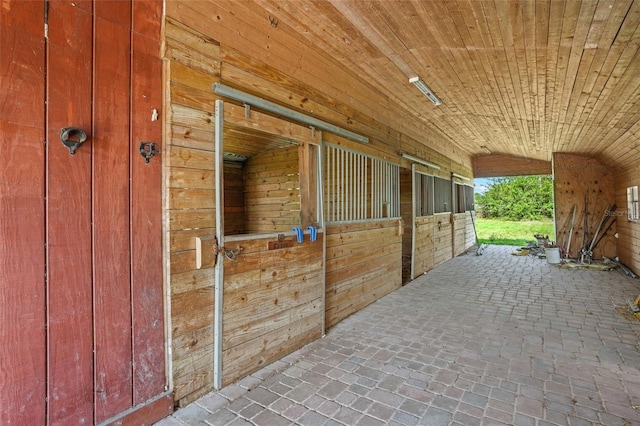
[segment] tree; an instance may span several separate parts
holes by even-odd
[[[482,194],[476,194],[476,207],[480,215],[487,218],[500,218],[510,220],[536,220],[553,217],[553,181],[551,176],[520,176],[518,177],[494,178],[489,181],[488,189]]]

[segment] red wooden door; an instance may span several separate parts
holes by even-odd
[[[1,171],[0,255],[8,267],[0,272],[0,297],[2,318],[0,374],[7,375],[0,392],[0,423],[43,424],[84,424],[158,419],[171,412],[172,400],[166,389],[164,339],[161,237],[161,162],[155,157],[147,163],[137,150],[141,141],[160,143],[161,125],[156,113],[161,108],[161,66],[159,58],[159,33],[162,5],[158,0],[113,1],[31,2],[2,0],[0,27],[2,43],[0,74],[2,107],[1,157],[14,165]],[[62,128],[82,128],[88,139],[73,154],[61,141]],[[5,80],[12,90],[5,92]]]
[[[44,106],[44,81],[43,72],[45,49],[42,27],[44,9],[41,2],[37,8],[28,2],[9,4],[1,0],[0,5],[0,405],[0,424],[43,424],[45,412],[45,376],[46,372],[45,345],[45,202]]]

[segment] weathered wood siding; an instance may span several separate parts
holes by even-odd
[[[0,342],[3,348],[0,364],[2,383],[0,387],[0,424],[45,424],[47,420],[47,378],[46,277],[46,243],[47,161],[45,129],[45,109],[44,95],[46,88],[42,67],[46,60],[47,43],[42,35],[42,23],[44,19],[44,4],[36,2],[2,3],[7,6],[0,14],[0,34],[2,46],[0,50],[0,79],[3,83],[0,93],[0,155],[3,160],[0,169],[0,274]],[[77,214],[80,206],[74,205],[69,214]],[[64,169],[64,182],[69,180],[68,170]],[[78,223],[74,215],[74,232],[78,232]],[[76,250],[74,256],[91,254]],[[65,51],[66,60],[73,60]],[[74,94],[81,90],[76,84]],[[74,276],[79,276],[78,271],[73,270]],[[75,39],[69,46],[76,45]]]
[[[165,113],[167,131],[164,157],[166,182],[165,226],[166,232],[166,273],[170,291],[171,348],[174,397],[181,407],[213,389],[213,354],[214,274],[213,265],[197,270],[195,255],[195,238],[215,235],[215,207],[213,97],[211,85],[219,75],[219,46],[214,40],[194,32],[171,20],[165,22],[165,75],[167,79]]]
[[[162,258],[162,165],[158,157],[147,163],[139,152],[140,141],[149,141],[162,150],[162,122],[151,118],[162,106],[162,66],[158,56],[163,3],[159,0],[145,1],[134,0],[115,3],[98,1],[68,2],[3,2],[0,14],[0,129],[2,165],[0,169],[0,331],[0,424],[82,424],[119,422],[149,424],[170,413],[173,406],[166,387]],[[62,143],[65,134],[83,146],[72,147]]]
[[[200,270],[196,268],[195,237],[212,237],[215,233],[214,127],[213,122],[215,96],[211,89],[212,83],[219,80],[220,51],[217,42],[168,18],[165,27],[165,73],[167,77],[166,98],[167,139],[165,158],[166,192],[165,217],[167,265],[166,270],[170,291],[171,306],[170,310],[174,397],[180,407],[213,389],[213,372],[214,264],[209,256]],[[225,259],[225,268],[231,283],[225,296],[223,383],[227,384],[319,337],[322,332],[322,282],[321,269],[324,234],[320,233],[317,241],[286,249],[267,251],[267,243],[254,247],[247,243],[239,243],[246,249],[235,263]],[[225,162],[225,232],[231,235],[262,232],[285,232],[300,224],[299,146],[292,146],[255,155],[244,163]],[[241,307],[240,295],[254,301],[259,297],[265,304]],[[236,273],[243,268],[258,268],[246,273]],[[255,264],[254,259],[263,259],[264,263]],[[248,310],[260,307],[250,316]]]
[[[411,281],[411,274],[413,226],[413,204],[412,171],[409,169],[400,169],[400,214],[403,220],[404,231],[402,237],[402,280],[403,284]]]
[[[191,2],[168,0],[166,6],[164,60],[167,85],[165,115],[167,133],[164,159],[166,182],[166,272],[170,290],[171,342],[175,399],[181,406],[213,389],[213,270],[211,262],[206,262],[200,270],[195,268],[195,238],[213,236],[215,213],[213,126],[215,94],[210,86],[218,81],[368,136],[371,141],[366,145],[346,143],[349,148],[410,167],[410,163],[397,157],[400,149],[441,165],[444,176],[451,172],[470,175],[471,159],[438,134],[431,134],[429,147],[421,142],[427,129],[416,129],[400,107],[303,41],[288,26],[272,27],[267,18],[241,2]],[[346,225],[330,225],[326,231],[327,249],[326,282],[326,328],[331,326],[402,284],[402,240],[398,219]],[[255,212],[268,207],[252,203],[251,184],[248,179],[243,184],[243,214],[251,219],[241,225],[239,219],[225,223],[226,233],[264,232],[265,224],[278,233],[300,222],[300,207],[288,211],[277,210],[277,220]],[[224,374],[239,377],[252,369],[250,365],[262,357],[241,344],[225,352]],[[225,220],[239,207],[238,186],[225,185]],[[446,248],[433,257],[440,262],[451,257],[451,226],[448,217],[442,221],[449,237],[438,236]],[[323,132],[323,140],[338,145],[345,144],[342,138]],[[305,341],[308,335],[291,330],[292,340]],[[239,34],[237,29],[252,27],[250,34]],[[286,202],[293,208],[292,195],[286,192]],[[255,186],[256,193],[265,190]],[[405,129],[413,134],[402,134]]]
[[[322,278],[323,233],[319,233],[316,241],[311,242],[308,235],[303,243],[293,242],[293,247],[268,250],[269,242],[275,242],[279,239],[274,235],[245,240],[228,239],[224,244],[232,249],[238,245],[243,250],[234,262],[225,258],[225,272],[223,320],[223,387],[288,354],[321,336],[323,331],[322,314],[322,301],[323,291]],[[288,236],[284,240],[293,241],[296,237]]]
[[[245,212],[246,216],[245,229],[247,233],[269,233],[290,231],[293,226],[300,226],[300,189],[299,166],[299,146],[291,147],[268,151],[253,156],[247,160],[244,169],[245,180],[244,187]]]
[[[447,213],[429,216],[418,217],[415,221],[416,231],[416,242],[414,262],[414,278],[432,269],[439,264],[452,257],[453,254],[460,255],[475,244],[475,235],[471,218],[471,212],[464,213],[455,214],[454,225],[450,221],[451,217]],[[454,232],[454,240],[452,240],[452,232]]]
[[[402,285],[402,267],[401,250],[402,238],[400,234],[398,220],[380,220],[360,223],[328,225],[326,230],[327,234],[326,295],[326,327],[328,328]]]
[[[225,235],[245,234],[245,203],[244,164],[239,162],[224,162],[224,220]]]
[[[466,249],[466,247],[467,213],[458,213],[452,215],[453,225],[452,223],[453,241],[453,257],[457,256],[463,253]]]
[[[466,219],[465,217],[466,222],[465,239],[465,250],[473,246],[477,243],[477,239],[475,225],[476,211],[465,211]]]
[[[434,227],[435,223],[434,216],[422,216],[415,219],[416,235],[416,241],[414,263],[414,277],[417,277],[434,268],[434,242],[433,238],[434,234]]]
[[[473,157],[473,175],[477,178],[499,177],[510,176],[535,175],[547,175],[552,174],[552,166],[550,161],[545,161],[509,155],[495,154],[489,154],[487,155],[481,155]]]
[[[621,170],[615,175],[615,199],[621,214],[617,216],[616,227],[619,237],[617,240],[617,254],[622,262],[630,268],[637,274],[640,274],[640,222],[632,222],[627,219],[627,187],[634,186],[640,186],[640,166],[633,167]]]
[[[590,241],[604,215],[607,208],[615,203],[613,172],[594,158],[576,155],[555,153],[554,158],[554,184],[556,240],[562,245],[568,240],[572,208],[575,204],[576,211],[570,247],[570,252],[573,257],[578,256],[585,230],[584,222],[585,206],[585,198],[587,207],[586,222],[586,241]],[[614,224],[593,251],[593,258],[616,257],[616,242],[614,236],[616,229],[616,224]],[[618,205],[618,209],[626,209],[626,202],[622,205]]]
[[[357,75],[346,69],[315,46],[301,37],[294,28],[287,25],[272,25],[269,20],[269,14],[247,2],[209,1],[185,1],[167,0],[166,5],[166,15],[220,42],[222,50],[222,79],[225,83],[274,100],[372,138],[370,145],[395,157],[400,148],[462,174],[471,174],[471,157],[451,143],[448,139],[416,122],[396,101],[385,96],[374,87],[359,80]],[[425,135],[429,135],[429,147],[423,143]]]
[[[453,256],[452,244],[453,230],[453,226],[451,222],[451,214],[449,213],[434,214],[434,229],[433,233],[434,255],[434,267],[452,258]]]

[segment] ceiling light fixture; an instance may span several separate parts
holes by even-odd
[[[438,106],[442,104],[442,102],[435,94],[418,76],[409,78],[409,82],[413,84],[417,88],[430,100],[432,101],[434,105]]]
[[[402,153],[401,156],[402,157],[406,159],[423,165],[434,169],[439,170],[440,166],[436,164],[432,163],[429,162],[405,153]]]

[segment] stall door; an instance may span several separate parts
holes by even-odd
[[[318,183],[320,134],[285,121],[251,111],[251,117],[238,116],[233,106],[216,101],[216,201],[218,256],[216,267],[214,380],[216,388],[227,385],[321,337],[324,330],[324,231],[320,227],[319,196]],[[226,196],[231,196],[231,191],[225,191],[223,152],[232,152],[248,158],[243,166],[244,206],[244,233],[237,235],[225,235]],[[285,133],[289,142],[273,143]],[[234,125],[233,131],[226,131],[227,125]]]
[[[0,367],[3,383],[0,395],[0,424],[87,424],[141,422],[159,419],[171,411],[172,400],[166,392],[161,249],[161,162],[150,154],[159,148],[161,126],[157,115],[161,100],[161,71],[158,48],[162,2],[56,1],[43,2],[5,1],[2,8],[2,66],[1,70],[3,119],[2,160],[15,165],[3,174],[0,239],[3,261],[10,262],[7,272],[0,272],[2,322]],[[16,93],[4,92],[8,86]]]

